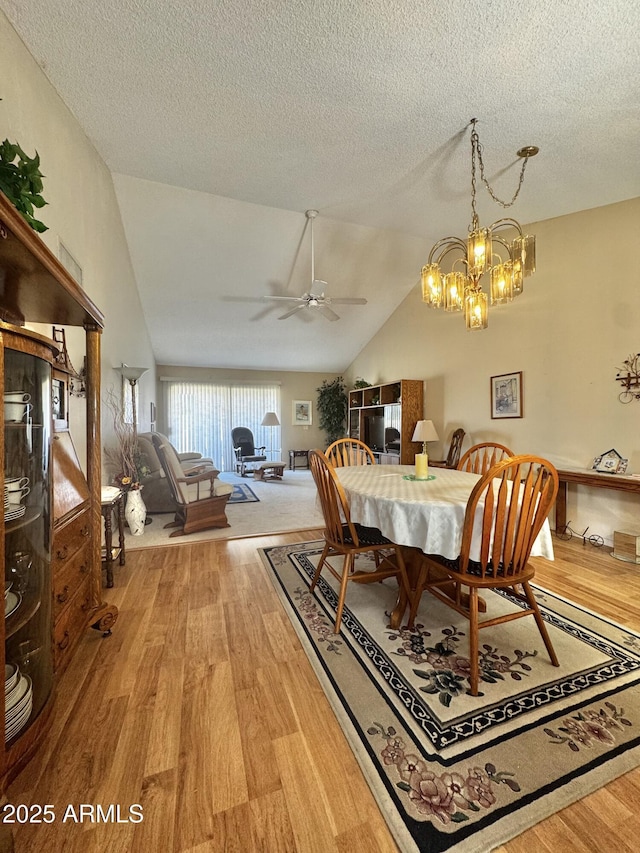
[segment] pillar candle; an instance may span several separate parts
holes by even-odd
[[[424,480],[428,478],[428,454],[415,454],[415,473],[416,479]]]

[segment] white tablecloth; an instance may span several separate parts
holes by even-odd
[[[438,554],[450,559],[456,558],[460,552],[463,525],[467,501],[479,475],[448,469],[429,469],[436,479],[425,481],[406,480],[402,477],[415,473],[414,466],[382,465],[339,467],[336,471],[348,497],[352,522],[377,528],[394,543],[418,548],[428,554]],[[531,554],[553,560],[553,548],[549,523],[547,519],[533,547]],[[479,538],[472,539],[471,559],[479,559]]]

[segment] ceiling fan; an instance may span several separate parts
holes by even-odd
[[[310,224],[311,242],[311,286],[309,292],[304,292],[301,297],[281,296],[264,296],[263,299],[295,303],[293,307],[277,319],[282,320],[286,319],[303,309],[315,309],[330,321],[335,321],[340,319],[339,315],[332,310],[331,304],[347,304],[362,305],[367,304],[366,298],[332,298],[325,295],[326,281],[315,279],[315,272],[313,221],[318,215],[318,210],[307,210],[305,214]]]

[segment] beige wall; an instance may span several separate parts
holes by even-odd
[[[148,428],[149,405],[155,388],[155,368],[151,347],[131,265],[110,172],[73,116],[58,96],[1,11],[0,14],[0,77],[2,81],[0,120],[3,138],[19,142],[29,155],[38,150],[45,178],[43,195],[49,204],[37,214],[50,228],[41,237],[55,255],[59,256],[60,239],[83,269],[83,288],[105,316],[105,328],[102,338],[102,385],[119,388],[120,376],[112,369],[123,363],[152,368],[140,382],[141,428]],[[84,412],[74,399],[71,412],[73,437],[81,459],[85,456]],[[84,330],[67,329],[67,341],[72,363],[77,370],[82,367],[84,352]],[[112,426],[109,412],[103,411],[103,444],[109,441]],[[50,337],[52,328],[36,327]]]
[[[288,462],[290,450],[326,448],[326,435],[319,429],[317,407],[317,389],[325,379],[333,380],[336,375],[321,373],[244,370],[217,369],[213,368],[193,368],[159,365],[157,369],[158,377],[169,377],[197,381],[232,382],[278,382],[281,388],[281,410],[278,414],[281,424],[281,460]],[[292,404],[293,400],[310,400],[312,404],[312,425],[308,426],[292,425]],[[164,383],[158,379],[158,399],[162,400],[162,387]],[[163,431],[166,425],[161,419],[158,424],[159,431]]]
[[[616,369],[629,354],[640,351],[640,271],[632,256],[640,230],[640,198],[533,224],[525,229],[537,237],[537,273],[525,281],[525,292],[509,305],[490,308],[488,330],[467,333],[462,316],[425,307],[417,286],[344,374],[351,381],[358,375],[373,383],[404,378],[425,379],[425,416],[433,419],[443,442],[429,447],[432,454],[442,457],[453,429],[461,426],[466,430],[465,449],[472,443],[493,439],[510,446],[515,452],[530,452],[547,457],[559,466],[589,467],[594,457],[613,447],[629,460],[629,471],[640,472],[640,401],[624,405],[618,401],[619,386],[615,381]],[[640,496],[571,487],[567,514],[575,530],[589,529],[611,540],[613,530],[635,529],[640,532]],[[491,420],[489,392],[490,376],[522,370],[524,386],[524,418]]]

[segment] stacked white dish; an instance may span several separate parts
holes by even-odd
[[[20,505],[12,505],[10,509],[5,509],[4,516],[4,522],[18,519],[24,515],[26,511],[26,505],[18,504]]]
[[[26,511],[26,505],[22,503],[30,491],[29,478],[25,477],[5,477],[4,498],[4,517],[5,521],[10,521],[22,517]]]
[[[24,391],[15,391],[11,392],[5,392],[4,397],[4,408],[5,422],[20,422],[29,417],[32,407],[30,394]]]
[[[5,667],[5,741],[9,741],[21,730],[28,720],[32,711],[33,695],[32,681],[28,676],[21,674],[16,664],[8,663]]]

